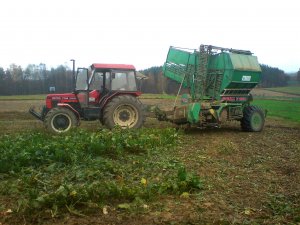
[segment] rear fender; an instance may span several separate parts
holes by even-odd
[[[103,109],[108,102],[109,101],[113,98],[120,95],[130,95],[136,97],[137,97],[141,95],[141,92],[128,92],[130,91],[126,92],[125,91],[119,92],[118,91],[116,92],[110,93],[102,98],[100,102],[100,108]]]

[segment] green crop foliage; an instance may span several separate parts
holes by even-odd
[[[173,156],[172,151],[177,145],[179,133],[174,129],[151,129],[129,130],[117,129],[113,130],[104,130],[97,132],[90,132],[79,130],[61,135],[53,135],[46,133],[29,133],[1,136],[0,141],[0,194],[10,197],[15,200],[14,211],[21,213],[37,212],[43,209],[50,209],[51,213],[58,214],[62,210],[76,211],[90,205],[100,206],[104,204],[123,203],[130,203],[137,200],[142,201],[148,201],[160,195],[169,194],[181,194],[185,192],[194,192],[203,188],[203,182],[197,175],[186,171],[185,166]]]

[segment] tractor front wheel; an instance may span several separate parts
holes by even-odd
[[[262,109],[257,106],[248,106],[244,108],[243,113],[243,117],[241,121],[241,126],[242,130],[246,131],[255,132],[259,132],[263,130],[265,119],[265,115]]]
[[[145,120],[145,118],[142,105],[135,97],[128,95],[121,95],[112,99],[106,106],[103,113],[103,122],[106,127],[110,129],[111,129],[116,126],[120,126],[122,128],[140,128],[143,124]]]
[[[70,110],[66,108],[61,107],[57,107],[50,110],[46,115],[44,122],[46,128],[50,131],[54,133],[63,133],[68,131],[73,127],[79,126],[78,125],[78,120],[75,114]]]

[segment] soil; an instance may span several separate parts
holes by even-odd
[[[148,203],[146,209],[139,211],[121,210],[111,206],[107,207],[107,214],[103,214],[103,210],[98,208],[83,216],[66,213],[56,218],[33,218],[27,217],[15,218],[13,213],[0,212],[0,224],[128,224],[255,224],[299,224],[300,218],[300,124],[286,122],[279,119],[267,118],[264,130],[258,133],[242,132],[239,123],[235,122],[229,123],[220,128],[206,129],[193,129],[183,132],[180,136],[180,144],[174,151],[174,155],[186,165],[188,170],[193,171],[203,179],[204,189],[199,193],[186,196],[165,196]],[[0,101],[1,106],[0,113],[0,135],[28,130],[36,131],[44,129],[42,123],[34,119],[27,111],[30,105],[41,105],[44,101],[20,101],[6,102]],[[174,100],[146,99],[142,103],[152,105],[157,104],[167,109],[172,108]],[[167,122],[160,122],[148,117],[144,127],[154,127],[161,128],[175,126]],[[93,122],[82,122],[83,127],[95,131],[99,129],[99,121]],[[0,201],[8,201],[5,196],[1,196]]]

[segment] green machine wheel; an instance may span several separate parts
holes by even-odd
[[[241,126],[242,130],[247,131],[254,132],[258,132],[262,131],[263,127],[264,127],[265,117],[263,110],[257,106],[255,106],[251,105],[253,106],[248,106],[244,108],[243,113],[243,117],[241,121]]]

